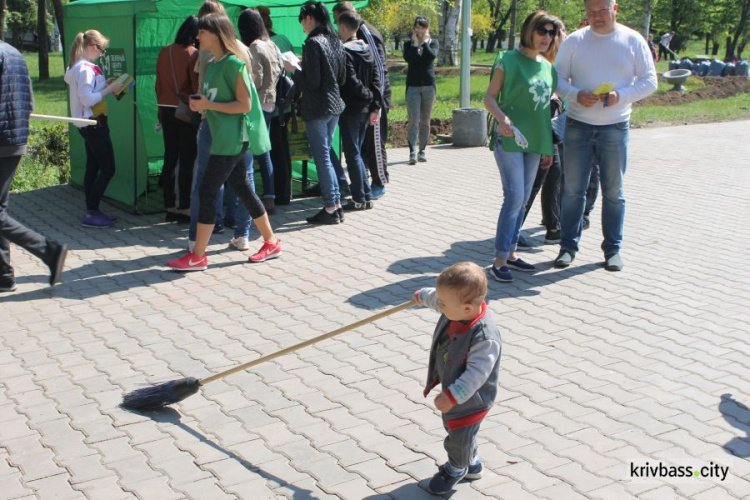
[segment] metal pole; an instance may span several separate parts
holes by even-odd
[[[460,104],[461,108],[470,108],[470,68],[471,46],[471,0],[462,0],[462,26],[461,49],[460,78]]]

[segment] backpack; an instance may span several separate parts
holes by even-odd
[[[283,116],[287,108],[293,104],[295,100],[296,85],[294,81],[287,75],[285,71],[281,72],[276,84],[276,96],[275,105],[279,112],[280,116],[283,122]]]

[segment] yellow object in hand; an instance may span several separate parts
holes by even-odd
[[[615,84],[613,83],[602,83],[591,93],[598,96],[602,96],[608,94],[614,90]]]

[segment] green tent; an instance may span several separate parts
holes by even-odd
[[[155,176],[161,171],[164,151],[161,133],[154,130],[158,121],[155,88],[156,59],[162,47],[172,42],[180,25],[188,16],[197,12],[203,0],[77,0],[64,6],[64,26],[66,34],[70,34],[65,53],[66,59],[74,33],[96,28],[111,41],[102,65],[106,77],[128,73],[135,78],[136,85],[118,101],[111,97],[107,98],[109,122],[116,160],[116,173],[106,193],[107,197],[138,211],[160,211],[161,195],[148,197],[156,187]],[[276,32],[286,35],[299,53],[305,37],[298,21],[299,8],[305,0],[222,0],[227,12],[234,23],[245,8],[263,5],[270,7]],[[70,142],[72,183],[82,186],[85,167],[85,147],[81,137],[71,125]],[[366,6],[366,1],[353,2],[357,9]]]

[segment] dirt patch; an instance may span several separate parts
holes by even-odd
[[[651,96],[635,104],[636,106],[645,105],[658,105],[668,106],[684,104],[700,100],[711,99],[719,99],[731,97],[737,94],[750,92],[750,78],[739,77],[706,77],[702,79],[707,86],[688,93],[670,91]]]
[[[392,147],[408,147],[407,122],[401,122],[393,122],[389,123],[389,131],[388,144]],[[436,135],[441,134],[452,135],[452,119],[439,119],[433,118],[430,123],[431,145],[436,142]]]

